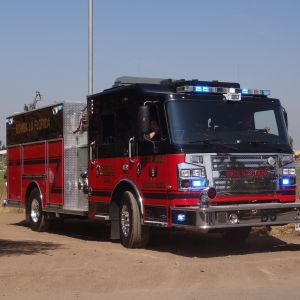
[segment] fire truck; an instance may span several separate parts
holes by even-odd
[[[274,226],[292,223],[297,227],[300,222],[300,203],[296,203],[296,186],[295,165],[287,131],[287,115],[279,100],[270,97],[270,90],[241,88],[239,84],[230,82],[119,77],[112,87],[96,94],[88,95],[85,102],[62,102],[30,111],[9,116],[6,120],[7,134],[7,206],[25,208],[26,219],[33,231],[46,231],[60,226],[65,218],[95,219],[110,226],[111,239],[119,239],[126,248],[146,247],[152,226],[204,232],[220,232],[227,241],[238,242],[247,239],[253,226]]]

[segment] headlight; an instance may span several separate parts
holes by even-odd
[[[295,175],[295,168],[283,168],[282,170],[282,174],[285,175]]]
[[[183,169],[179,171],[180,178],[181,177],[201,177],[205,178],[205,169],[203,168],[201,169]]]
[[[192,190],[201,189],[206,186],[207,186],[207,182],[205,168],[200,166],[196,166],[185,163],[183,163],[178,165],[178,188],[182,190]]]
[[[289,171],[290,176],[291,175],[295,175],[295,169],[294,168],[290,168]]]
[[[192,170],[186,169],[182,169],[184,170],[180,170],[180,177],[190,177],[191,171]]]
[[[283,169],[282,172],[283,175],[288,175],[288,169]]]
[[[202,170],[200,169],[193,169],[192,172],[192,176],[195,177],[201,177],[202,175]]]

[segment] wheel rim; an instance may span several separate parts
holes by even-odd
[[[33,199],[31,203],[31,217],[34,223],[38,222],[40,215],[39,205],[39,201],[37,199]]]
[[[121,216],[121,228],[124,235],[125,236],[127,237],[129,235],[130,229],[130,216],[129,211],[127,205],[125,205],[122,207]]]

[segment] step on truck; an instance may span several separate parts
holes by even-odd
[[[81,103],[63,102],[26,112],[12,115],[6,118],[7,138],[7,194],[6,205],[10,207],[25,208],[26,219],[33,231],[44,231],[60,227],[66,218],[95,219],[110,226],[111,239],[120,239],[124,246],[130,248],[146,247],[152,226],[204,232],[220,232],[226,240],[239,242],[248,238],[252,226],[274,226],[292,223],[298,228],[300,221],[300,203],[296,203],[296,182],[295,165],[287,131],[287,115],[279,100],[270,97],[270,91],[242,88],[236,83],[209,81],[119,77],[112,87],[96,94],[86,96],[87,100]]]

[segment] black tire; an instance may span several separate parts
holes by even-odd
[[[225,229],[222,233],[222,235],[225,241],[233,243],[241,243],[245,241],[249,236],[251,232],[251,227],[239,227],[235,228],[231,228]]]
[[[124,247],[129,248],[141,248],[146,247],[149,240],[150,234],[150,227],[141,224],[141,220],[139,208],[137,202],[135,198],[131,192],[127,191],[122,196],[120,208],[119,220],[120,228],[120,235],[121,241]]]
[[[40,194],[38,190],[34,189],[31,193],[29,199],[29,218],[30,226],[33,231],[41,232],[49,230],[50,220],[46,219],[46,215],[43,213],[42,208],[42,204]]]

